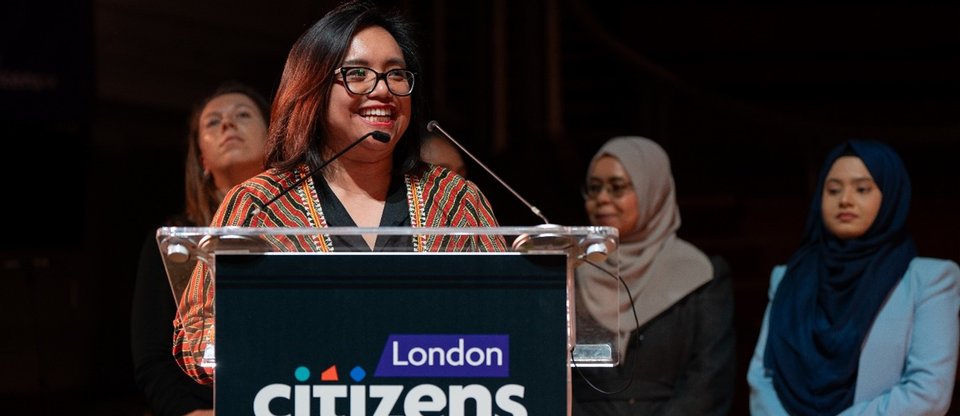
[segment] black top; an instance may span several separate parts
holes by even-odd
[[[389,186],[379,227],[410,227],[409,205],[406,194],[407,190],[402,177],[393,177]],[[318,195],[323,207],[323,214],[328,226],[333,227],[356,227],[356,224],[346,209],[321,175],[317,174],[313,176]],[[410,236],[393,236],[380,234],[377,238],[373,251],[412,251],[414,247]],[[335,248],[339,247],[344,251],[372,251],[360,235],[348,235],[346,236],[332,236],[331,240]]]
[[[573,370],[574,416],[639,415],[724,415],[730,410],[735,382],[735,342],[733,330],[733,293],[729,267],[722,258],[714,256],[710,259],[714,269],[714,278],[642,326],[632,334],[623,364],[614,368]],[[594,390],[584,381],[583,375],[593,384],[607,391],[616,391],[631,383],[625,391],[611,395]]]
[[[131,317],[131,342],[135,381],[147,400],[149,407],[156,416],[183,415],[199,409],[213,409],[213,389],[209,386],[199,384],[185,374],[176,362],[172,353],[173,343],[173,321],[176,315],[176,304],[168,281],[154,234],[150,233],[142,246],[136,278]]]

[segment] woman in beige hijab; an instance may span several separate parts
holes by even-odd
[[[578,327],[594,326],[615,333],[620,363],[617,367],[576,371],[574,382],[574,415],[716,415],[728,413],[732,399],[735,375],[732,286],[727,265],[719,257],[709,258],[694,246],[676,236],[680,220],[669,159],[663,149],[651,140],[639,137],[620,137],[609,140],[592,159],[584,188],[585,207],[592,225],[616,227],[620,235],[619,253],[607,259],[605,269],[618,271],[633,298],[622,292],[623,284],[589,263],[577,269]]]

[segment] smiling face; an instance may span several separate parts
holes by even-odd
[[[390,142],[385,144],[369,138],[343,157],[360,160],[375,161],[390,158],[394,147],[407,128],[410,122],[412,108],[410,96],[396,96],[389,91],[384,80],[380,80],[373,91],[365,95],[349,93],[339,75],[331,90],[327,116],[330,147],[334,150],[339,150],[365,134],[377,130],[387,133],[391,136]],[[391,34],[380,26],[372,26],[359,31],[353,38],[341,66],[351,66],[368,67],[379,73],[384,73],[393,69],[405,69],[406,65],[401,49]]]
[[[585,201],[585,207],[591,224],[597,226],[610,226],[618,229],[621,236],[632,233],[637,227],[639,215],[637,196],[634,191],[631,179],[621,163],[615,158],[611,156],[603,156],[594,162],[587,179],[588,195],[592,193],[589,189],[600,190],[595,196],[588,196]]]
[[[866,166],[860,158],[853,156],[844,156],[836,159],[826,177],[823,189],[821,209],[824,225],[833,235],[842,240],[857,238],[865,234],[874,222],[880,209],[882,200],[882,194]]]
[[[232,186],[236,184],[221,183],[238,171],[250,171],[249,177],[261,171],[266,147],[266,122],[254,101],[242,93],[228,93],[213,98],[204,107],[199,118],[199,146],[203,168],[212,174],[219,188]]]

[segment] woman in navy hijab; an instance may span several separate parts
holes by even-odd
[[[838,414],[943,415],[949,408],[956,370],[960,329],[960,269],[953,261],[919,257],[906,227],[912,187],[902,161],[893,149],[876,141],[852,140],[832,149],[822,170],[808,219],[804,242],[785,265],[775,267],[771,275],[770,300],[748,374],[751,410],[754,415],[834,415]]]

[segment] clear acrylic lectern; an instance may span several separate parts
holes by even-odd
[[[188,284],[215,287],[216,299],[208,320],[216,319],[216,350],[212,338],[203,356],[204,365],[216,367],[217,411],[229,411],[226,397],[235,411],[272,414],[271,406],[309,408],[312,399],[327,407],[340,400],[353,406],[371,406],[384,389],[401,385],[400,395],[415,403],[440,394],[452,413],[458,396],[476,400],[478,415],[487,396],[494,407],[507,412],[521,405],[536,415],[537,400],[549,403],[557,390],[537,390],[542,382],[523,378],[522,372],[537,373],[558,360],[565,375],[566,408],[569,413],[571,366],[606,367],[618,365],[617,322],[587,327],[577,325],[575,268],[604,267],[614,279],[620,272],[603,260],[617,251],[618,231],[609,227],[538,226],[534,227],[441,228],[384,227],[376,228],[334,227],[323,228],[167,227],[158,229],[157,240],[180,315],[187,313],[181,300]],[[504,242],[504,253],[483,253],[471,240],[496,239]],[[379,241],[392,241],[385,250],[371,252],[365,244],[351,245],[364,236],[373,236]],[[307,251],[297,242],[310,240],[330,251]],[[528,370],[525,364],[544,357],[560,357]],[[200,261],[210,273],[195,272]],[[495,364],[505,360],[511,364],[499,369]],[[558,338],[561,345],[549,346]]]

